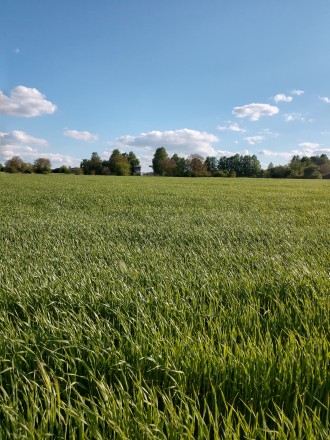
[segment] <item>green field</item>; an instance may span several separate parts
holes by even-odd
[[[1,173],[0,178],[0,439],[256,439],[328,439],[330,435],[330,338],[330,181],[302,180],[122,177],[58,175],[12,175]]]

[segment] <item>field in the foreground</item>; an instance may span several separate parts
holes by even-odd
[[[47,175],[1,175],[0,180],[0,439],[62,439],[329,439],[330,373],[329,369],[330,289],[330,181],[195,179]]]

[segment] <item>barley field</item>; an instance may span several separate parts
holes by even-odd
[[[251,179],[122,177],[58,175],[10,175],[2,173],[0,179],[0,439],[317,439],[330,439],[330,339],[330,181]]]

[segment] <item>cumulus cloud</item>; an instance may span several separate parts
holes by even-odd
[[[39,116],[45,114],[53,114],[57,108],[54,104],[47,100],[43,94],[36,89],[23,86],[18,86],[11,90],[9,96],[7,96],[0,90],[0,114],[12,116],[31,117]]]
[[[247,105],[239,107],[235,107],[233,110],[233,114],[240,118],[248,118],[252,121],[257,121],[263,116],[273,116],[279,112],[279,108],[268,104],[258,103],[252,103]]]
[[[319,99],[325,103],[328,104],[330,104],[330,98],[328,97],[320,97]]]
[[[176,153],[182,155],[187,155],[195,153],[200,154],[205,156],[210,155],[215,155],[218,153],[214,148],[214,144],[220,140],[215,135],[208,133],[184,128],[184,129],[164,131],[151,131],[134,136],[128,135],[117,138],[114,144],[122,148],[137,149],[146,153],[152,151],[161,146],[164,146],[170,154]]]
[[[290,96],[286,96],[285,94],[276,94],[278,95],[274,96],[274,101],[275,103],[284,102],[290,102],[294,99]]]
[[[234,123],[229,122],[228,125],[224,126],[218,126],[217,129],[221,131],[227,131],[238,132],[242,132],[242,133],[246,132],[246,130],[240,127],[239,124],[234,122]]]
[[[0,132],[0,148],[4,145],[10,145],[27,146],[31,145],[36,146],[48,146],[47,140],[40,138],[35,137],[28,134],[22,131],[16,131],[16,130],[9,133]]]
[[[88,142],[95,142],[99,139],[98,135],[90,133],[91,132],[85,131],[69,130],[65,130],[63,134],[68,137],[70,137],[74,139],[83,141]]]
[[[32,136],[22,131],[13,131],[11,132],[0,132],[0,163],[4,163],[13,156],[20,156],[25,162],[34,162],[35,159],[42,157],[50,159],[53,167],[59,166],[64,164],[72,166],[76,166],[80,164],[80,160],[71,156],[58,153],[52,153],[48,151],[44,152],[43,148],[48,147],[48,142],[44,139]]]
[[[259,143],[265,139],[265,137],[263,136],[258,135],[256,136],[252,136],[243,138],[251,145],[255,145],[253,144]]]
[[[303,93],[304,95],[304,91],[303,90],[295,89],[291,91],[291,94],[298,96],[302,95]]]

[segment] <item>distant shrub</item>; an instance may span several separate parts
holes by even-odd
[[[214,171],[213,174],[214,177],[227,177],[227,172],[223,170],[216,170],[218,171]]]

